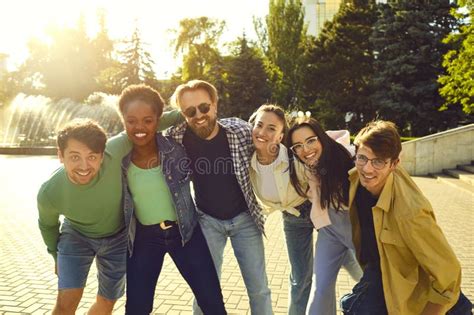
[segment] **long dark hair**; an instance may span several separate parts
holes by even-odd
[[[351,155],[344,146],[338,143],[326,134],[319,122],[312,118],[307,118],[303,120],[295,122],[289,130],[287,138],[287,147],[289,148],[293,145],[292,136],[295,131],[303,127],[308,127],[315,133],[322,146],[322,152],[318,162],[311,170],[313,174],[319,178],[321,186],[321,194],[320,203],[322,208],[328,208],[331,206],[337,210],[348,204],[348,191],[349,189],[348,172],[354,165]],[[297,177],[295,169],[295,158],[301,160],[288,149],[290,162],[290,179],[292,184],[299,195],[306,197],[307,191],[303,191],[302,186]]]

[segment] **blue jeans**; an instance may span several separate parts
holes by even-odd
[[[341,307],[345,315],[384,315],[388,314],[386,307],[383,289],[381,272],[379,264],[370,264],[365,267],[363,275],[360,281],[354,287],[352,293],[344,295],[341,300]]]
[[[257,315],[263,315],[272,314],[271,295],[266,275],[263,237],[256,224],[248,212],[244,212],[229,220],[220,220],[208,215],[197,209],[199,220],[208,245],[220,280],[223,260],[223,252],[228,239],[230,239],[234,252],[236,258],[239,265],[249,298],[251,313]],[[202,314],[202,313],[194,302],[194,314]]]
[[[358,281],[362,275],[362,271],[356,259],[352,238],[352,230],[348,211],[343,210],[337,211],[329,209],[329,214],[332,224],[319,230],[316,245],[315,244],[316,251],[314,263],[314,277],[310,295],[307,314],[314,315],[336,315],[336,296],[335,289],[337,276],[342,265],[346,269],[354,280]]]
[[[58,276],[58,290],[85,287],[89,271],[95,257],[96,260],[98,283],[99,284],[98,295],[110,300],[116,300],[123,296],[125,288],[126,258],[126,233],[125,229],[109,237],[97,238],[92,238],[85,236],[73,229],[66,219],[62,225],[58,245],[58,256],[57,260]]]
[[[289,282],[289,305],[288,314],[293,315],[305,315],[311,288],[313,263],[313,235],[314,227],[309,216],[311,208],[311,203],[307,201],[296,208],[300,211],[300,216],[298,217],[283,211],[283,224],[287,248],[288,256],[291,268]]]
[[[137,220],[137,225],[133,255],[128,258],[127,273],[127,289],[126,314],[137,315],[148,314],[152,312],[155,289],[157,281],[161,271],[165,254],[169,253],[177,268],[192,290],[200,306],[208,314],[226,314],[221,289],[215,268],[206,241],[198,223],[194,229],[191,239],[183,246],[178,226],[163,230],[158,224],[149,226],[141,225]]]

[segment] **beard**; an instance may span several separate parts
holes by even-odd
[[[217,122],[217,118],[216,117],[212,118],[206,117],[207,122],[200,126],[196,125],[195,121],[189,124],[190,127],[193,132],[199,137],[203,139],[204,139],[208,138],[215,128]]]

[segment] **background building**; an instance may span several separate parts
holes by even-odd
[[[305,19],[308,26],[307,34],[317,37],[323,27],[325,22],[332,19],[334,15],[338,12],[340,6],[343,0],[302,0],[303,5],[305,9]],[[376,0],[377,3],[386,3],[388,0]]]
[[[342,0],[303,0],[303,5],[305,8],[305,19],[308,26],[308,34],[313,36],[317,36],[323,27],[325,22],[332,19],[332,18],[338,11]]]

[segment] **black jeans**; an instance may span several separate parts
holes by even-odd
[[[215,267],[206,241],[203,235],[199,224],[195,227],[192,238],[182,247],[181,238],[177,225],[164,231],[159,225],[144,226],[137,222],[136,235],[133,254],[127,261],[127,289],[126,314],[137,315],[148,314],[152,312],[155,289],[158,278],[161,271],[165,254],[169,253],[179,271],[191,288],[196,298],[198,304],[205,314],[226,314],[220,285]]]
[[[354,287],[352,293],[344,295],[341,299],[341,307],[345,315],[384,315],[388,314],[384,297],[381,273],[380,266],[377,264],[370,264],[365,267],[361,280]]]
[[[380,267],[379,265],[368,265],[364,271],[362,279],[354,287],[352,293],[344,295],[341,299],[341,307],[345,315],[382,315],[387,314],[387,311],[384,297]],[[445,315],[472,315],[472,304],[466,296],[461,292],[457,302]]]
[[[473,305],[469,299],[461,292],[459,298],[457,302],[446,314],[447,315],[472,315],[472,311]]]

